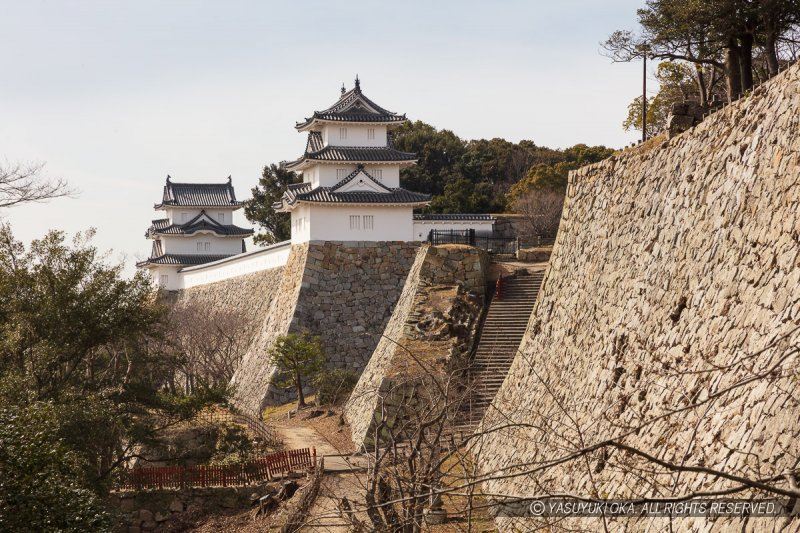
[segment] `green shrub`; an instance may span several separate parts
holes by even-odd
[[[85,476],[86,466],[80,455],[70,448],[58,433],[59,419],[57,407],[47,403],[36,403],[26,407],[12,407],[0,408],[0,530],[12,532],[21,531],[110,531],[110,518]]]
[[[342,369],[333,369],[320,372],[315,378],[314,384],[317,394],[316,398],[318,405],[336,405],[346,400],[358,381],[358,377],[356,373],[350,370]]]

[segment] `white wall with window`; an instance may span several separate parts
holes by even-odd
[[[396,165],[366,165],[365,170],[382,184],[390,188],[395,188],[400,187],[400,168]]]
[[[171,224],[184,224],[193,219],[201,213],[202,209],[188,209],[184,208],[180,209],[175,209],[167,208],[161,218],[168,218]],[[205,210],[207,215],[212,219],[222,224],[229,225],[233,223],[234,217],[234,212],[232,209],[228,210],[222,210],[218,208],[210,208]]]
[[[291,213],[291,222],[292,230],[291,239],[292,243],[307,242],[310,238],[311,216],[311,211],[309,207],[301,204],[296,207]]]
[[[323,143],[336,146],[387,146],[387,129],[385,125],[359,125],[349,124],[345,127],[337,124],[329,124],[323,127],[322,133]]]
[[[207,233],[202,233],[191,236],[172,236],[166,235],[161,237],[163,252],[171,254],[199,254],[224,255],[241,253],[242,243],[241,237],[221,237]]]
[[[349,164],[337,163],[335,164],[320,164],[304,171],[303,177],[303,181],[311,183],[311,187],[331,187],[335,185],[345,177],[357,169],[356,164]]]
[[[293,221],[303,219],[307,221],[301,232],[292,232],[292,243],[315,241],[414,241],[413,228],[413,208],[405,206],[358,205],[337,207],[322,205],[314,205],[310,209],[306,206],[300,205],[291,212]]]

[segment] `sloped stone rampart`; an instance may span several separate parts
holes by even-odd
[[[242,359],[232,380],[234,405],[251,414],[258,416],[270,397],[272,390],[270,382],[275,370],[274,366],[269,363],[267,353],[276,338],[289,332],[292,324],[301,288],[304,271],[309,249],[307,244],[293,246],[281,277],[274,285],[275,297],[271,298],[269,306],[262,309],[260,321],[255,325],[254,337]]]
[[[798,402],[798,360],[791,350],[800,340],[796,329],[800,323],[800,74],[797,65],[690,130],[651,150],[631,150],[571,174],[558,239],[522,347],[493,405],[503,415],[488,413],[485,427],[517,421],[528,425],[485,435],[479,461],[485,476],[512,475],[483,485],[487,493],[527,496],[560,493],[617,498],[684,495],[690,492],[728,488],[736,484],[707,474],[684,472],[679,475],[619,451],[598,452],[529,475],[524,473],[588,445],[612,438],[668,461],[764,479],[796,467],[800,434],[800,406]],[[558,522],[563,529],[630,531],[741,531],[741,521],[683,518],[669,525],[665,519],[606,520],[584,518]],[[503,530],[534,528],[534,519],[499,519]],[[773,519],[751,519],[747,528],[772,530],[778,523]],[[709,399],[729,387],[735,388],[717,399]],[[677,409],[685,409],[676,415],[658,418]]]
[[[474,302],[466,313],[471,316],[465,317],[472,327],[476,326],[486,286],[486,272],[488,268],[488,258],[484,251],[460,245],[429,246],[424,244],[419,250],[407,276],[402,291],[389,321],[344,409],[344,415],[350,426],[353,443],[360,448],[368,444],[370,431],[381,397],[393,373],[407,374],[414,371],[406,368],[405,349],[424,349],[424,343],[414,342],[419,337],[413,322],[432,318],[427,316],[429,299],[426,291],[429,287],[439,289],[448,286],[456,288],[451,294],[455,298],[466,293],[472,293]],[[429,344],[430,352],[438,352],[444,347],[449,351],[459,347],[454,345],[458,338],[446,336]],[[422,358],[436,358],[437,354],[416,354]],[[471,334],[463,335],[471,342]],[[469,346],[462,346],[464,351],[469,351]],[[457,303],[451,299],[450,304]]]
[[[292,398],[292,391],[279,390],[269,384],[276,370],[268,361],[269,348],[278,336],[291,332],[307,331],[321,338],[330,366],[351,369],[358,373],[363,369],[383,330],[399,295],[418,247],[417,243],[380,242],[315,242],[293,246],[277,290],[277,295],[263,311],[263,318],[255,336],[233,379],[235,404],[246,411],[257,415],[266,405],[285,402]]]
[[[170,294],[171,304],[181,306],[201,305],[210,309],[221,310],[234,310],[238,312],[243,312],[250,317],[260,317],[270,305],[278,292],[279,283],[283,276],[284,267],[278,267],[244,275],[230,279],[180,290]]]

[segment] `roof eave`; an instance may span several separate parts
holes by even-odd
[[[341,202],[317,201],[313,200],[299,199],[293,205],[301,203],[315,204],[319,205],[323,204],[337,206],[369,206],[392,207],[420,207],[430,205],[431,200],[408,202]]]
[[[296,123],[295,128],[298,132],[313,131],[318,131],[322,125],[329,124],[338,124],[377,125],[386,126],[389,128],[398,127],[407,122],[408,118],[403,115],[397,120],[357,121],[341,120],[332,120],[315,117],[311,117],[305,121]]]
[[[283,164],[285,169],[297,171],[304,170],[316,164],[323,164],[340,165],[344,163],[379,165],[389,165],[412,166],[417,164],[418,159],[402,160],[377,160],[379,161],[360,159],[342,160],[312,159],[314,158],[303,157],[302,159]]]
[[[158,210],[170,208],[177,209],[186,208],[209,209],[230,209],[235,211],[244,207],[245,201],[238,201],[234,204],[216,205],[189,205],[167,204],[162,203],[160,204],[154,204],[154,209]]]

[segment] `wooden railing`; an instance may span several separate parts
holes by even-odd
[[[126,476],[120,488],[124,490],[129,490],[200,487],[223,486],[238,486],[270,480],[293,471],[307,472],[313,469],[317,460],[315,447],[273,453],[255,460],[228,465],[169,466],[134,468]]]

